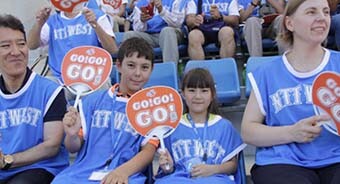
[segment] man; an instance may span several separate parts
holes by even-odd
[[[133,31],[126,32],[124,35],[124,40],[133,37],[139,37],[144,39],[154,47],[160,47],[162,51],[162,57],[164,62],[172,61],[177,63],[179,59],[178,45],[184,41],[184,34],[182,30],[185,17],[189,14],[195,13],[194,4],[194,0],[152,0],[148,3],[144,0],[140,0],[135,7],[133,14]]]
[[[11,15],[0,15],[0,122],[0,183],[34,183],[47,184],[51,182],[55,175],[68,165],[68,155],[65,149],[61,144],[63,137],[63,130],[62,119],[66,111],[66,102],[62,88],[54,82],[40,76],[28,69],[28,49],[23,25],[18,19]]]
[[[189,41],[188,52],[190,59],[199,60],[203,60],[205,57],[204,53],[203,46],[210,43],[214,43],[221,48],[219,53],[221,58],[232,57],[234,56],[236,46],[234,36],[234,32],[233,27],[238,26],[239,12],[238,14],[237,0],[196,0],[197,6],[197,11],[193,14],[189,15],[186,20],[186,23],[191,31],[189,33],[188,39]],[[202,29],[202,26],[209,24],[209,22],[217,22],[220,21],[225,25],[214,28],[210,30]]]
[[[259,11],[260,6],[265,6],[265,4],[261,4],[261,0],[239,0],[239,5],[240,21],[245,23],[243,31],[243,35],[245,39],[248,49],[250,56],[262,56],[263,54],[262,39],[263,37],[275,39],[278,31],[279,31],[282,18],[282,16],[278,16],[271,22],[267,24],[263,24],[263,20],[260,14],[260,9]],[[286,4],[285,0],[266,0],[265,3],[273,8],[275,14],[282,14],[284,10]],[[278,43],[279,54],[281,54],[286,50],[285,46]]]

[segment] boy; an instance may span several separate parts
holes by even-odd
[[[132,38],[123,42],[118,52],[118,56],[116,65],[118,70],[121,74],[121,79],[120,83],[113,86],[108,90],[96,92],[83,99],[79,106],[80,110],[79,114],[73,107],[66,115],[63,120],[65,132],[66,132],[65,144],[70,152],[78,152],[78,156],[75,160],[73,165],[66,169],[56,177],[53,183],[92,183],[95,181],[105,183],[134,183],[139,184],[145,182],[145,177],[140,173],[152,160],[156,147],[150,142],[143,141],[141,136],[132,128],[127,119],[125,109],[128,97],[142,88],[149,78],[153,68],[153,55],[152,48],[145,40],[138,38]],[[80,128],[82,133],[78,135]],[[142,150],[139,149],[142,144]]]

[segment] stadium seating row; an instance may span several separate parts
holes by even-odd
[[[200,60],[189,60],[186,64],[184,69],[184,73],[191,69],[199,67],[208,69],[212,74],[216,84],[217,95],[218,101],[221,105],[225,105],[232,104],[238,101],[241,97],[241,90],[240,85],[239,74],[236,62],[234,58],[224,58],[222,59]],[[153,71],[148,82],[145,86],[146,87],[157,85],[161,85],[170,86],[180,92],[179,81],[179,76],[177,68],[175,62],[165,62],[163,63],[155,63]],[[246,74],[254,70],[263,63],[271,61],[280,56],[265,56],[261,57],[249,57],[247,61],[246,70]],[[114,67],[111,74],[111,82],[115,83],[119,81],[119,74],[115,67]],[[249,97],[251,89],[251,86],[247,76],[245,79],[245,96]]]

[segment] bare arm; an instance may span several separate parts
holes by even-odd
[[[102,47],[110,53],[112,54],[117,52],[118,50],[118,48],[115,41],[113,37],[106,33],[102,27],[98,23],[96,19],[96,16],[93,11],[87,8],[84,8],[83,13],[87,21],[88,21],[95,31],[101,43]]]
[[[49,7],[43,7],[43,8],[39,10],[36,14],[36,18],[35,16],[36,21],[33,26],[31,30],[29,32],[27,40],[27,44],[30,49],[38,49],[36,48],[40,47],[40,36],[41,30],[43,26],[47,20],[50,14],[51,10],[51,8]]]
[[[283,14],[285,7],[285,1],[283,0],[277,0],[279,1],[275,0],[267,0],[268,3],[272,5],[272,6],[276,11],[278,14]]]
[[[137,155],[136,155],[131,159],[114,170],[112,171],[103,179],[101,183],[107,184],[108,183],[128,183],[128,177],[136,173],[141,171],[145,168],[152,162],[156,149],[157,148],[149,143],[147,143]]]
[[[252,90],[249,98],[248,103],[246,107],[242,121],[241,128],[241,133],[243,140],[247,143],[260,147],[264,147],[283,144],[286,144],[294,142],[302,143],[311,141],[318,137],[321,131],[321,127],[316,126],[318,121],[328,120],[329,118],[325,116],[313,116],[299,121],[292,125],[284,126],[268,126],[264,124],[264,117],[260,110],[257,100]]]
[[[125,14],[127,4],[122,4],[119,9],[119,11],[118,16],[123,17]]]
[[[203,16],[201,15],[192,14],[188,14],[186,17],[186,25],[191,29],[198,26],[203,23]]]
[[[248,17],[249,18],[253,11],[254,11],[255,7],[256,6],[250,5],[245,9],[242,9],[239,11],[240,15],[240,21],[241,23],[245,21]],[[260,2],[260,0],[253,0],[252,3],[256,5],[258,5]]]
[[[216,164],[210,165],[206,164],[202,164],[194,166],[191,172],[191,176],[194,177],[205,177],[210,176],[216,174],[227,174],[229,175],[235,173],[237,168],[237,158],[236,156],[234,157],[228,161],[225,162],[221,164]]]
[[[52,121],[48,122],[44,122],[44,132],[43,134],[44,138],[43,142],[27,150],[13,154],[14,161],[12,166],[10,167],[12,168],[19,167],[32,164],[41,160],[47,159],[56,155],[59,151],[61,143],[63,136],[63,131],[62,122],[60,121]]]

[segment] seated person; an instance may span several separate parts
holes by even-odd
[[[119,49],[116,65],[121,75],[120,83],[113,86],[107,90],[99,90],[83,98],[79,105],[79,113],[75,108],[71,107],[69,112],[65,116],[63,120],[64,128],[66,134],[65,141],[66,148],[72,153],[78,153],[74,163],[56,176],[52,183],[55,184],[78,183],[84,184],[89,183],[119,183],[140,184],[144,183],[146,178],[142,172],[152,161],[158,143],[152,144],[154,140],[146,140],[134,130],[127,119],[126,110],[126,104],[130,96],[140,90],[148,80],[151,74],[153,67],[153,51],[151,46],[144,40],[140,38],[131,38],[122,43]]]
[[[164,140],[167,149],[166,151],[160,150],[159,164],[161,170],[159,174],[156,178],[156,184],[185,184],[189,183],[200,184],[229,184],[236,183],[233,176],[237,169],[237,154],[244,149],[246,145],[242,142],[240,134],[233,126],[231,122],[218,115],[218,105],[215,99],[216,95],[215,83],[212,76],[208,70],[201,68],[195,68],[186,73],[182,81],[182,94],[185,100],[186,110],[178,126],[174,132]]]
[[[113,32],[119,32],[119,28],[120,26],[124,26],[126,21],[127,21],[125,18],[126,13],[126,9],[128,2],[128,0],[122,0],[120,6],[116,8],[105,2],[107,0],[96,0],[97,5],[98,4],[100,9],[109,16],[111,24],[112,24],[113,28]],[[129,27],[124,27],[124,32],[128,31],[129,29]]]
[[[189,44],[188,47],[188,52],[190,59],[198,60],[202,60],[206,57],[202,46],[212,43],[218,44],[216,45],[220,47],[219,53],[221,58],[233,57],[235,53],[236,45],[234,37],[234,32],[233,27],[238,26],[239,15],[237,3],[237,0],[198,0],[198,2],[196,1],[195,9],[196,9],[195,13],[188,16],[186,20],[186,23],[190,31],[188,37]],[[210,22],[221,22],[216,26],[206,28]]]
[[[250,56],[263,56],[262,38],[270,38],[275,40],[278,31],[279,31],[282,19],[282,16],[278,16],[273,20],[271,22],[265,23],[259,12],[259,7],[265,5],[260,5],[261,0],[238,0],[239,3],[240,21],[242,24],[244,21],[244,26],[242,31],[243,35],[242,35],[245,39]],[[276,12],[271,12],[274,14],[282,14],[284,10],[285,6],[285,0],[267,0],[266,3]],[[283,53],[286,50],[284,46],[278,45],[279,53]]]
[[[24,27],[21,21],[11,15],[0,15],[0,111],[0,183],[16,184],[21,183],[33,184],[31,183],[48,184],[53,180],[54,176],[68,166],[68,154],[65,148],[62,144],[63,136],[63,128],[62,119],[66,111],[66,103],[63,88],[54,82],[40,76],[30,70],[27,66],[29,56]]]
[[[328,0],[329,6],[330,6],[331,14],[331,24],[329,34],[330,35],[334,36],[335,40],[336,49],[339,50],[340,50],[340,15],[339,8],[340,0]]]
[[[195,13],[194,6],[194,0],[152,0],[149,2],[146,0],[139,0],[136,5],[133,14],[133,31],[126,32],[124,35],[124,40],[133,37],[139,37],[144,39],[154,47],[160,47],[162,51],[162,56],[163,62],[173,61],[177,63],[179,59],[178,45],[184,42],[184,34],[182,30],[184,21],[186,16],[191,13]]]

